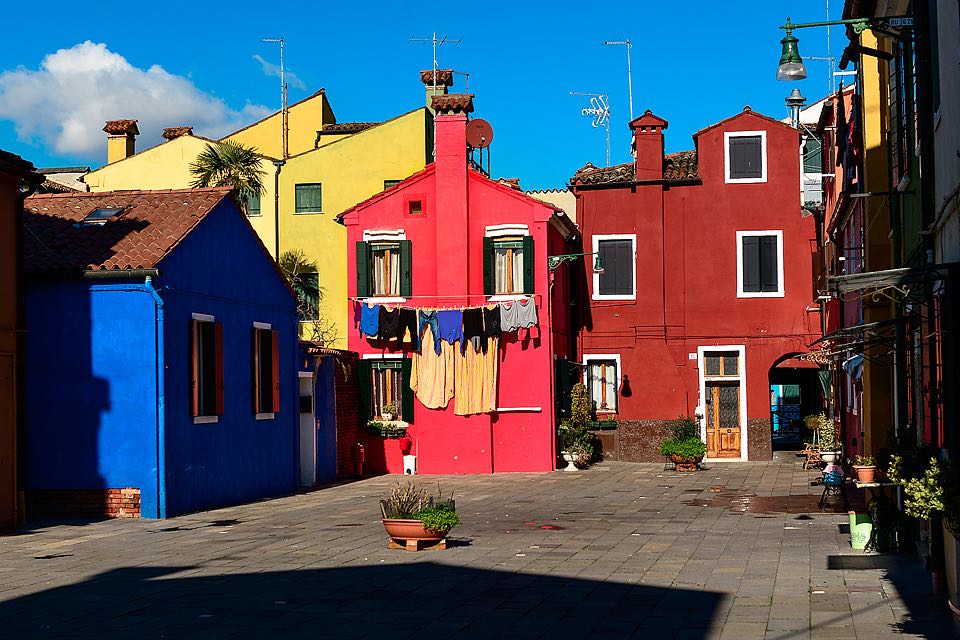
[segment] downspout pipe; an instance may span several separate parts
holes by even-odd
[[[285,160],[275,160],[273,163],[275,167],[274,186],[274,206],[275,240],[275,260],[279,261],[280,254],[279,213],[279,178],[282,168],[285,164]]]
[[[25,499],[26,475],[24,460],[27,461],[26,440],[26,422],[25,411],[26,405],[27,348],[26,341],[30,338],[27,332],[25,280],[23,266],[24,201],[38,190],[39,184],[35,178],[22,181],[17,204],[17,237],[14,244],[14,255],[16,290],[16,304],[15,329],[24,333],[14,335],[15,374],[16,378],[15,395],[15,409],[13,475],[15,484],[13,517],[14,525],[21,526],[26,523]]]
[[[154,299],[156,330],[155,337],[156,377],[157,400],[156,405],[157,447],[157,501],[158,517],[163,520],[167,515],[166,503],[165,468],[165,400],[164,375],[165,367],[163,346],[164,342],[164,302],[153,285],[152,276],[148,275],[144,281],[144,290]]]

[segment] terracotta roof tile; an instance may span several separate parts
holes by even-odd
[[[454,82],[453,69],[436,69],[436,82],[437,86],[444,86],[448,87],[453,86]],[[434,82],[433,69],[420,71],[421,82],[427,86],[433,86]]]
[[[44,194],[25,199],[24,234],[23,250],[25,270],[31,273],[66,273],[87,270],[116,270],[154,268],[210,211],[232,192],[229,187],[155,191],[121,191],[92,193]],[[121,212],[101,225],[79,223],[85,216],[100,208],[123,208]]]
[[[34,183],[39,184],[43,182],[44,176],[38,173],[31,162],[25,160],[18,155],[0,149],[0,172],[11,174]]]
[[[322,129],[318,131],[318,135],[333,134],[347,134],[360,132],[381,124],[380,122],[343,122],[324,125]]]
[[[633,162],[630,162],[609,167],[596,167],[590,162],[577,171],[571,179],[571,185],[585,185],[631,183],[635,178],[635,166]],[[663,179],[668,182],[699,180],[697,152],[692,150],[669,154],[664,157],[663,166]]]
[[[433,110],[439,114],[469,113],[473,112],[473,94],[447,94],[445,95],[436,95],[431,98],[431,106]]]
[[[124,119],[121,120],[117,120],[107,121],[102,130],[109,134],[116,135],[128,133],[135,134],[140,134],[137,125],[138,120]]]
[[[171,127],[163,129],[162,137],[167,140],[171,140],[186,135],[193,135],[193,126],[180,126],[178,127]]]

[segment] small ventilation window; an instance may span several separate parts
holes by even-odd
[[[410,200],[407,204],[407,214],[412,216],[417,215],[422,215],[423,211],[422,200]]]
[[[81,224],[88,225],[92,224],[101,225],[105,224],[109,220],[115,217],[123,211],[123,208],[99,208],[90,213],[81,220]]]

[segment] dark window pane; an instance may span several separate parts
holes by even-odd
[[[198,415],[203,416],[216,415],[216,364],[215,327],[213,322],[199,322],[198,327],[198,362],[199,408]]]
[[[261,200],[260,195],[256,194],[250,194],[247,201],[247,215],[261,215]]]
[[[311,183],[309,184],[299,184],[295,185],[295,212],[322,212],[322,191],[320,183]]]
[[[761,136],[740,136],[729,138],[729,159],[730,163],[729,170],[731,179],[762,178],[762,145]]]
[[[632,295],[634,291],[634,275],[635,269],[633,251],[633,240],[599,240],[598,245],[598,250],[603,263],[604,272],[599,275],[599,295]]]
[[[257,329],[257,394],[258,408],[261,413],[273,413],[272,403],[273,399],[272,380],[272,331],[268,329]]]
[[[742,283],[744,292],[757,292],[761,291],[760,265],[760,238],[756,236],[744,236],[742,239]]]
[[[400,180],[384,180],[384,189],[386,189],[396,185],[400,183],[402,181]]]
[[[739,368],[739,354],[736,352],[723,352],[722,355],[723,360],[722,367],[724,376],[737,376]]]
[[[778,292],[777,236],[760,236],[760,270],[761,291],[766,292]]]
[[[809,136],[805,138],[803,150],[803,171],[806,173],[822,173],[822,145],[820,140],[813,136]]]
[[[719,428],[737,428],[740,426],[739,421],[739,387],[735,385],[733,386],[720,386],[719,391],[720,410],[719,408],[720,421]]]
[[[705,375],[710,376],[717,376],[721,375],[721,369],[720,354],[704,355]]]

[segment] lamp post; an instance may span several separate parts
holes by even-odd
[[[781,40],[782,52],[777,71],[777,79],[787,81],[801,80],[807,77],[806,70],[798,50],[798,38],[792,34],[793,30],[803,28],[845,25],[850,26],[854,33],[858,34],[868,29],[905,28],[913,28],[913,18],[908,16],[895,17],[857,18],[797,24],[791,23],[788,16],[786,23],[778,28],[785,30],[785,37]]]
[[[581,256],[587,256],[594,255],[596,256],[593,269],[595,273],[601,273],[604,271],[602,258],[599,252],[567,254],[552,256],[548,256],[548,270],[553,271],[566,261],[572,261]]]

